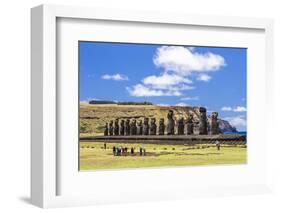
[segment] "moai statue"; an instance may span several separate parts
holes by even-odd
[[[144,118],[143,129],[143,135],[149,135],[149,118]]]
[[[113,129],[114,131],[113,125],[113,121],[111,120],[109,124],[109,135],[112,136],[113,134]]]
[[[152,118],[150,124],[150,129],[149,134],[152,135],[156,135],[157,127],[156,123],[156,119],[154,118]]]
[[[119,120],[117,119],[115,119],[114,126],[114,135],[117,135],[115,136],[119,135]]]
[[[170,109],[167,115],[168,120],[167,129],[167,135],[174,135],[174,130],[175,122],[173,116],[173,111],[171,110]]]
[[[211,116],[211,123],[210,121],[211,125],[210,124],[211,128],[211,133],[212,135],[219,134],[219,126],[217,118],[218,118],[218,114],[217,112],[213,112]]]
[[[160,118],[159,122],[159,126],[158,133],[160,135],[164,135],[165,131],[165,129],[164,118]]]
[[[125,121],[122,119],[120,123],[120,135],[125,135]]]
[[[136,121],[137,120],[133,119],[130,126],[130,135],[136,135],[136,129],[137,129],[136,125]]]
[[[193,129],[193,115],[191,114],[189,114],[186,122],[187,126],[187,130],[186,133],[187,135],[191,135],[194,134]]]
[[[184,119],[182,118],[181,117],[178,121],[178,132],[177,130],[178,135],[184,135]]]
[[[128,118],[125,123],[125,135],[130,135],[130,121]]]
[[[108,136],[108,129],[109,131],[108,126],[108,124],[107,121],[105,125],[104,136]]]
[[[208,131],[207,130],[207,121],[206,112],[206,108],[202,107],[200,107],[199,110],[200,114],[199,127],[199,135],[207,135]]]
[[[143,133],[143,131],[142,120],[138,120],[137,125],[137,133],[135,134],[139,135],[142,135]]]

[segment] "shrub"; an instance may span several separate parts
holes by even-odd
[[[91,132],[91,129],[90,124],[89,124],[86,122],[85,121],[81,121],[80,124],[80,133],[87,133]]]

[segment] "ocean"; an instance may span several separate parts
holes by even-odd
[[[239,131],[235,133],[231,132],[224,132],[224,134],[238,134],[242,136],[246,136],[245,137],[247,136],[247,131]]]

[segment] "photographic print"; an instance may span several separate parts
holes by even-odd
[[[238,164],[247,164],[247,101],[246,96],[247,48],[190,46],[186,45],[118,43],[107,42],[79,41],[79,150],[79,164],[80,170],[97,170],[163,167]]]

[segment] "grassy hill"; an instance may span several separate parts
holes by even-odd
[[[143,119],[144,117],[153,118],[153,117],[157,119],[157,125],[160,118],[164,118],[167,123],[167,114],[170,109],[174,111],[175,118],[178,119],[182,116],[185,120],[189,114],[193,114],[194,120],[199,122],[199,107],[166,106],[148,105],[129,105],[107,104],[96,104],[80,103],[80,130],[81,136],[92,135],[102,135],[104,130],[105,123],[117,118],[122,119],[133,119],[131,118],[139,119]],[[219,126],[223,125],[222,121]]]

